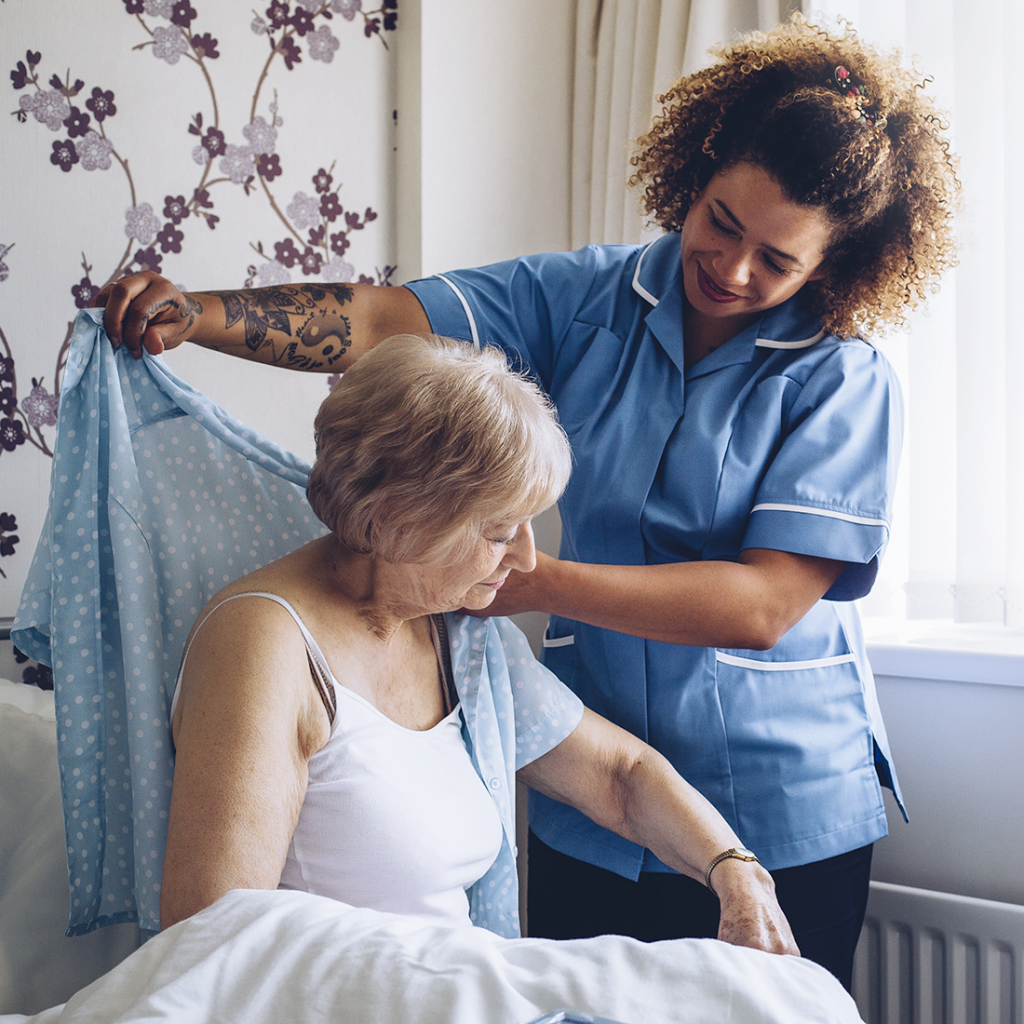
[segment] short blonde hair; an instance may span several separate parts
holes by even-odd
[[[388,339],[357,361],[344,375],[321,406],[315,421],[316,458],[306,492],[317,517],[350,549],[395,563],[456,559],[474,544],[481,528],[490,523],[514,524],[538,513],[559,499],[571,472],[571,450],[549,399],[531,379],[511,369],[502,351],[437,336],[400,335]]]

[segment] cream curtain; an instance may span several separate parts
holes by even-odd
[[[771,27],[797,6],[790,0],[578,0],[573,122],[571,238],[574,248],[590,243],[640,242],[645,236],[645,226],[637,198],[626,186],[631,171],[629,160],[632,143],[647,127],[658,107],[657,98],[678,76],[708,62],[707,50],[717,42],[730,40],[748,30]]]
[[[875,593],[864,610],[907,618],[1002,623],[1016,632],[1024,627],[1024,406],[1016,387],[1024,376],[1024,351],[1012,327],[1012,295],[1024,271],[1020,240],[1024,235],[1024,141],[1015,44],[1024,28],[1024,6],[1017,0],[988,0],[982,8],[953,0],[904,0],[900,3],[835,0],[824,13],[845,16],[870,40],[919,56],[919,64],[935,81],[930,87],[949,111],[955,147],[960,156],[965,206],[960,228],[963,245],[960,264],[907,335],[884,340],[881,346],[897,364],[907,397],[908,425],[900,499],[891,550]]]
[[[952,133],[961,159],[965,201],[961,264],[908,332],[883,339],[879,345],[897,367],[907,396],[907,438],[893,538],[880,578],[863,611],[902,618],[993,622],[1024,630],[1024,402],[1016,390],[1024,375],[1024,349],[1012,329],[1011,293],[1024,274],[1024,128],[1015,45],[1024,33],[1024,5],[1018,0],[987,0],[983,8],[955,0],[806,0],[801,7],[809,17],[826,21],[841,16],[875,44],[916,55],[934,82],[929,87],[952,114]],[[645,227],[636,196],[627,189],[630,147],[657,109],[656,98],[677,75],[701,66],[709,46],[754,28],[768,28],[787,16],[795,4],[774,0],[578,0],[572,171],[572,245],[641,241],[653,232]]]

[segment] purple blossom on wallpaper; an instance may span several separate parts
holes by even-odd
[[[46,691],[54,690],[53,673],[51,668],[42,664],[37,663],[24,669],[22,675],[22,680],[23,684],[34,685],[40,689]]]
[[[151,17],[160,17],[170,20],[173,13],[173,0],[143,0],[143,6],[145,14]]]
[[[282,170],[278,153],[260,155],[256,162],[258,172],[262,178],[269,182],[281,175]]]
[[[190,211],[183,195],[177,196],[166,196],[163,211],[163,215],[170,220],[176,225],[189,216]]]
[[[15,545],[20,542],[20,538],[12,532],[18,529],[16,518],[13,514],[3,511],[0,515],[0,556],[8,557],[14,554]]]
[[[287,69],[292,70],[296,64],[301,62],[301,52],[294,40],[290,37],[286,36],[281,41],[278,48],[282,55]]]
[[[93,114],[98,122],[102,122],[105,118],[115,116],[117,107],[114,102],[114,91],[104,91],[98,87],[94,87],[90,98],[85,101],[85,105]]]
[[[6,416],[12,416],[15,412],[17,408],[17,400],[15,392],[13,388],[5,387],[0,390],[0,413]]]
[[[72,105],[69,116],[63,122],[68,131],[69,138],[78,138],[84,136],[89,129],[89,125],[91,120],[90,116]]]
[[[336,13],[341,14],[345,20],[352,21],[357,13],[362,10],[362,4],[361,0],[333,0],[331,6],[331,10]]]
[[[352,281],[355,271],[354,266],[343,259],[339,256],[334,256],[321,268],[321,276],[326,281],[335,283]]]
[[[332,62],[335,51],[339,48],[340,44],[338,40],[331,32],[327,25],[321,25],[315,32],[310,35],[307,41],[311,59],[328,63]]]
[[[169,26],[158,26],[153,29],[153,51],[154,55],[170,64],[176,64],[180,56],[188,52],[188,41],[180,28],[176,25]]]
[[[259,285],[262,287],[271,286],[276,286],[290,283],[291,277],[287,269],[274,259],[261,265],[258,270]]]
[[[301,255],[294,242],[291,238],[287,238],[281,242],[275,243],[274,247],[276,260],[285,267],[291,268],[297,263]]]
[[[300,267],[304,276],[312,276],[318,274],[323,264],[323,257],[311,247],[307,247],[300,257]]]
[[[194,147],[192,151],[192,158],[197,164],[204,165],[210,161],[211,155],[209,151],[201,144]]]
[[[79,143],[77,147],[82,166],[85,170],[90,171],[97,169],[108,170],[111,165],[111,155],[113,151],[113,143],[91,129]]]
[[[197,15],[196,11],[187,0],[176,0],[173,5],[172,10],[171,20],[176,24],[187,30]]]
[[[294,28],[296,32],[300,37],[304,37],[309,33],[313,31],[314,23],[313,15],[306,9],[299,8],[290,17],[289,22]]]
[[[341,257],[351,245],[346,232],[339,232],[330,235],[330,245],[331,251]]]
[[[219,169],[233,182],[237,184],[243,183],[254,174],[255,168],[252,150],[246,146],[227,145],[226,154],[219,163]]]
[[[144,13],[144,4],[143,0],[123,0],[127,14],[134,15]]]
[[[263,19],[257,15],[250,24],[251,29],[254,34],[260,35],[267,34],[268,30],[267,24]]]
[[[69,172],[74,164],[79,162],[79,155],[72,139],[61,139],[52,144],[52,152],[50,158],[51,163],[60,167],[62,171]]]
[[[83,277],[79,284],[72,286],[71,293],[74,298],[76,307],[80,309],[88,308],[92,306],[93,300],[99,291],[98,287],[94,285],[88,277]]]
[[[317,192],[320,193],[325,193],[329,191],[333,182],[333,177],[325,168],[320,168],[313,177],[312,181]]]
[[[59,131],[72,110],[70,104],[64,95],[55,89],[23,95],[19,98],[19,106],[23,112],[31,112],[37,121],[44,123],[52,131]]]
[[[261,116],[257,116],[252,123],[244,126],[242,130],[243,134],[248,141],[251,152],[256,155],[271,154],[275,150],[277,135],[277,129],[271,125]]]
[[[319,203],[316,197],[311,197],[301,191],[294,194],[292,202],[286,207],[286,214],[298,230],[312,229],[320,223]]]
[[[290,13],[288,3],[283,0],[272,0],[271,4],[266,10],[266,15],[270,23],[270,27],[275,30],[284,27],[287,23]]]
[[[216,128],[209,128],[202,141],[202,146],[208,150],[209,154],[213,157],[226,153],[226,142],[223,132]]]
[[[181,253],[181,243],[184,237],[183,232],[177,230],[173,223],[166,223],[157,235],[157,240],[160,244],[162,253],[172,252],[177,253]]]
[[[342,205],[335,193],[328,193],[320,198],[319,211],[328,221],[333,222],[344,212]]]
[[[144,271],[148,270],[156,273],[160,273],[162,265],[162,258],[153,246],[148,248],[137,250],[133,258],[138,267],[139,271]]]
[[[151,204],[144,203],[137,206],[129,207],[126,211],[126,223],[125,232],[128,237],[137,239],[144,247],[152,243],[160,227],[160,221],[154,214]]]
[[[215,59],[219,57],[218,44],[218,40],[207,33],[193,35],[191,42],[193,48],[200,59],[204,58]]]
[[[299,7],[301,7],[312,14],[318,13],[323,5],[323,0],[296,0]]]
[[[0,381],[14,383],[14,370],[15,366],[13,357],[0,356]]]
[[[9,452],[13,451],[26,440],[22,423],[18,420],[6,418],[0,418],[0,447]]]
[[[29,395],[21,402],[21,407],[27,418],[30,426],[34,429],[38,429],[44,426],[56,426],[59,403],[59,396],[51,395],[44,386],[33,379],[33,388]]]

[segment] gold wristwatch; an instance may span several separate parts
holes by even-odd
[[[760,863],[758,857],[749,849],[742,847],[735,847],[726,850],[719,854],[710,861],[704,873],[704,882],[707,888],[717,895],[711,883],[711,875],[714,868],[725,859],[737,859],[743,861]]]

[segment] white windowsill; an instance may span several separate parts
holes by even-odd
[[[864,626],[868,657],[875,675],[1024,687],[1024,633],[992,623],[956,623],[946,620],[915,620],[897,621],[890,619],[864,618]]]

